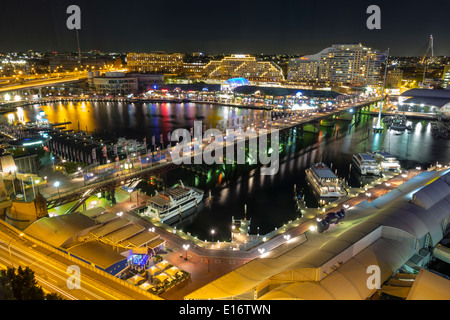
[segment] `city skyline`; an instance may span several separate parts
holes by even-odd
[[[81,11],[80,45],[82,51],[95,50],[119,52],[135,51],[140,52],[156,51],[177,52],[204,52],[210,54],[252,53],[305,55],[315,53],[331,44],[340,43],[359,43],[382,50],[391,49],[391,54],[398,56],[419,56],[424,54],[429,35],[433,34],[435,41],[435,55],[450,55],[450,45],[443,42],[450,28],[446,25],[445,13],[450,9],[450,5],[441,0],[433,1],[418,12],[416,3],[403,4],[380,1],[376,4],[381,8],[381,30],[369,30],[366,26],[368,1],[334,3],[330,1],[315,3],[300,3],[286,0],[281,2],[253,1],[231,2],[227,5],[201,1],[196,3],[172,2],[168,13],[164,14],[168,7],[163,3],[131,1],[124,7],[116,1],[77,1]],[[77,51],[75,31],[66,28],[66,8],[72,3],[68,1],[36,1],[25,4],[5,3],[3,12],[8,14],[2,17],[3,27],[11,31],[0,36],[0,51],[25,51],[30,49],[40,51]],[[22,19],[14,18],[20,12]]]

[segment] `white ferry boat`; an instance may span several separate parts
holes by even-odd
[[[380,167],[377,161],[373,158],[371,154],[367,153],[359,153],[354,155],[353,154],[352,162],[358,172],[362,175],[376,175],[376,176],[380,175]]]
[[[198,204],[203,200],[204,191],[191,187],[185,187],[181,180],[179,185],[159,193],[148,200],[148,205],[147,209],[143,214],[157,219],[163,223],[168,221],[168,220],[177,216],[181,216],[184,212]]]
[[[306,178],[315,193],[324,198],[338,198],[346,195],[347,193],[341,180],[323,163],[317,163],[311,167],[306,170]]]
[[[387,152],[383,151],[378,151],[373,153],[373,156],[380,166],[383,171],[393,171],[398,172],[401,168],[401,166],[398,160],[392,155]]]

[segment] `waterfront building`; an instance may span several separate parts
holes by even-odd
[[[155,255],[157,251],[165,247],[165,240],[155,233],[150,231],[126,218],[120,217],[114,212],[109,212],[101,206],[80,212],[73,212],[62,215],[48,216],[37,218],[24,229],[25,233],[58,249],[71,254],[75,257],[108,273],[115,275],[127,267],[127,258],[136,251],[149,256]]]
[[[399,97],[398,107],[398,111],[406,111],[426,113],[441,113],[450,114],[450,90],[426,89],[411,89],[402,93]]]
[[[442,83],[443,88],[445,88],[450,89],[449,82],[450,84],[450,65],[446,65],[444,68],[443,73],[443,85]]]
[[[315,60],[308,56],[298,58],[289,60],[287,80],[294,82],[318,82],[318,71],[319,61]]]
[[[357,44],[335,44],[330,48],[320,55],[319,70],[319,80],[333,84],[358,86],[371,85],[377,85],[380,77],[380,71],[383,58],[382,54],[377,50],[363,46],[360,42]]]
[[[317,53],[290,60],[289,64],[287,80],[294,82],[318,82],[336,85],[350,85],[354,86],[369,85],[376,85],[379,79],[382,60],[382,56],[379,51],[366,47],[359,43],[357,44],[335,44],[330,47],[324,49]]]
[[[271,61],[259,61],[253,56],[246,54],[233,54],[230,56],[225,57],[221,60],[211,60],[205,67],[205,74],[207,78],[226,80],[232,78],[244,78],[255,81],[275,81],[275,82],[284,80],[283,72],[281,68]]]
[[[180,53],[152,52],[146,53],[128,53],[126,57],[127,67],[130,72],[144,72],[155,73],[174,74],[178,74],[182,73],[183,69],[184,62],[183,61],[184,55]]]
[[[112,95],[133,93],[138,91],[138,81],[137,77],[129,76],[122,72],[106,72],[105,75],[92,78],[92,83],[97,93],[102,94],[108,94]]]

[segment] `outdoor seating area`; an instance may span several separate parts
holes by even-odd
[[[189,279],[190,275],[189,273],[171,264],[167,261],[163,260],[151,266],[144,270],[138,271],[130,267],[121,274],[120,278],[124,279],[129,283],[139,287],[144,290],[158,295],[168,291],[179,285]]]

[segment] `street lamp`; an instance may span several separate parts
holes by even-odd
[[[58,194],[59,197],[60,195],[59,188],[60,184],[60,183],[61,182],[57,181],[55,182],[54,183],[54,187],[57,188]]]
[[[184,244],[183,247],[184,248],[186,252],[185,259],[186,261],[188,258],[188,250],[190,246],[189,244]]]
[[[39,182],[41,181],[38,180],[33,181],[35,182],[37,188],[37,192],[39,195]]]
[[[214,242],[214,238],[215,230],[213,229],[211,230],[212,238],[212,242]]]

